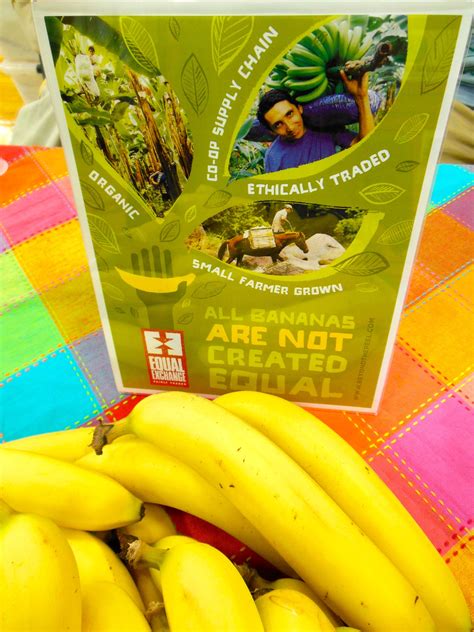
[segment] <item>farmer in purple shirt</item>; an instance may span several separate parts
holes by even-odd
[[[368,94],[368,72],[357,79],[348,79],[345,73],[341,69],[341,76],[346,87],[347,92],[353,96],[359,112],[359,135],[355,134],[346,130],[335,132],[327,132],[315,131],[306,127],[303,116],[303,107],[288,92],[281,90],[271,90],[264,95],[259,104],[257,115],[260,122],[275,133],[277,137],[266,152],[264,165],[266,173],[273,172],[295,167],[319,160],[334,154],[338,147],[345,149],[356,143],[368,134],[374,127],[374,121],[370,106]]]

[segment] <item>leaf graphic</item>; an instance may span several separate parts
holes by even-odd
[[[154,42],[150,34],[136,18],[121,16],[119,19],[121,32],[126,45],[131,55],[137,63],[141,65],[148,73],[156,73],[159,66],[158,59]]]
[[[194,314],[191,312],[187,312],[189,313],[184,314],[178,319],[178,323],[183,325],[191,323],[194,317]]]
[[[387,229],[380,237],[377,243],[384,245],[395,245],[403,243],[409,239],[413,228],[413,220],[405,220],[394,224]]]
[[[149,239],[149,235],[147,235],[143,229],[139,227],[129,227],[125,226],[122,230],[123,235],[132,241],[136,243],[136,242],[140,241],[144,243],[148,243]]]
[[[121,289],[107,282],[101,283],[105,295],[113,300],[120,301],[124,302],[124,295]]]
[[[210,208],[219,207],[225,205],[229,200],[232,196],[228,191],[218,190],[211,195],[205,203],[204,206]]]
[[[391,183],[377,183],[364,188],[360,193],[370,204],[387,204],[394,201],[404,193],[406,190]]]
[[[80,148],[80,152],[83,159],[86,164],[90,166],[94,163],[94,155],[92,149],[82,140],[81,139]]]
[[[199,285],[192,294],[193,297],[197,299],[205,299],[214,297],[218,295],[223,291],[226,286],[226,283],[221,281],[211,281]]]
[[[401,162],[396,166],[396,170],[400,172],[408,172],[414,169],[419,166],[420,163],[416,161],[412,160],[408,160],[406,161]]]
[[[111,269],[106,261],[106,260],[101,257],[97,255],[96,257],[97,265],[98,270],[102,272],[107,272]]]
[[[180,29],[181,31],[180,25],[176,17],[171,17],[169,21],[169,29],[173,37],[178,41],[180,36]]]
[[[440,86],[447,78],[450,72],[452,59],[454,51],[454,47],[457,40],[459,22],[457,17],[447,25],[444,28],[435,38],[430,48],[427,53],[423,69],[421,91],[421,95],[433,90]]]
[[[134,307],[131,307],[129,311],[130,311],[131,316],[136,320],[139,320],[140,316],[139,310]]]
[[[180,232],[180,220],[176,219],[164,225],[160,232],[160,242],[168,242],[173,241],[179,236]]]
[[[84,203],[85,203],[86,207],[101,211],[105,210],[105,204],[100,195],[95,188],[91,185],[81,180],[80,183],[82,191]]]
[[[115,254],[120,252],[120,250],[115,234],[107,222],[100,216],[89,214],[88,218],[92,239],[97,246],[107,252]]]
[[[380,272],[388,268],[390,264],[388,262],[385,257],[376,252],[363,252],[365,253],[360,253],[334,264],[334,267],[339,271],[355,276],[369,276]]]
[[[207,105],[209,96],[209,90],[207,78],[199,62],[194,54],[191,54],[184,66],[181,75],[181,84],[185,95],[195,112],[199,115],[203,113]]]
[[[197,213],[197,209],[196,205],[194,205],[187,209],[184,216],[186,222],[189,223],[193,221],[196,217]]]
[[[399,144],[404,144],[414,139],[424,128],[430,116],[428,113],[420,113],[411,117],[402,124],[395,136],[394,141]]]
[[[366,282],[362,282],[364,283],[359,283],[355,286],[357,291],[364,293],[371,293],[375,292],[379,290],[379,286],[374,283]]]
[[[230,64],[246,45],[252,33],[254,22],[254,16],[217,16],[213,17],[211,30],[212,52],[212,58],[215,69],[218,75]]]

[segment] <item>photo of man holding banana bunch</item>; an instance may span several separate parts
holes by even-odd
[[[237,137],[229,164],[230,174],[236,179],[294,168],[321,160],[351,147],[372,132],[392,107],[400,89],[405,68],[408,45],[408,21],[406,15],[342,15],[328,22],[321,23],[305,34],[278,59],[263,82]]]
[[[352,95],[359,112],[359,131],[357,135],[353,132],[342,129],[326,132],[313,130],[307,127],[303,114],[303,106],[289,92],[274,89],[264,94],[260,101],[257,116],[260,122],[277,135],[264,156],[265,174],[299,166],[325,158],[335,153],[338,148],[345,149],[353,145],[370,133],[374,127],[374,119],[371,109],[368,94],[368,73],[366,72],[354,79],[349,79],[344,70],[340,70],[341,77],[348,94]]]

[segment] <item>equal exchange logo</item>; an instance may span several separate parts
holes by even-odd
[[[142,330],[148,365],[148,370],[151,384],[162,385],[177,387],[187,387],[189,386],[185,352],[184,347],[183,332],[179,331],[153,330],[146,330]]]

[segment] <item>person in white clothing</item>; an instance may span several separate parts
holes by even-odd
[[[283,208],[276,212],[272,224],[272,229],[274,233],[281,233],[285,232],[285,224],[288,228],[292,228],[288,219],[288,213],[292,212],[293,208],[291,204],[285,204]]]

